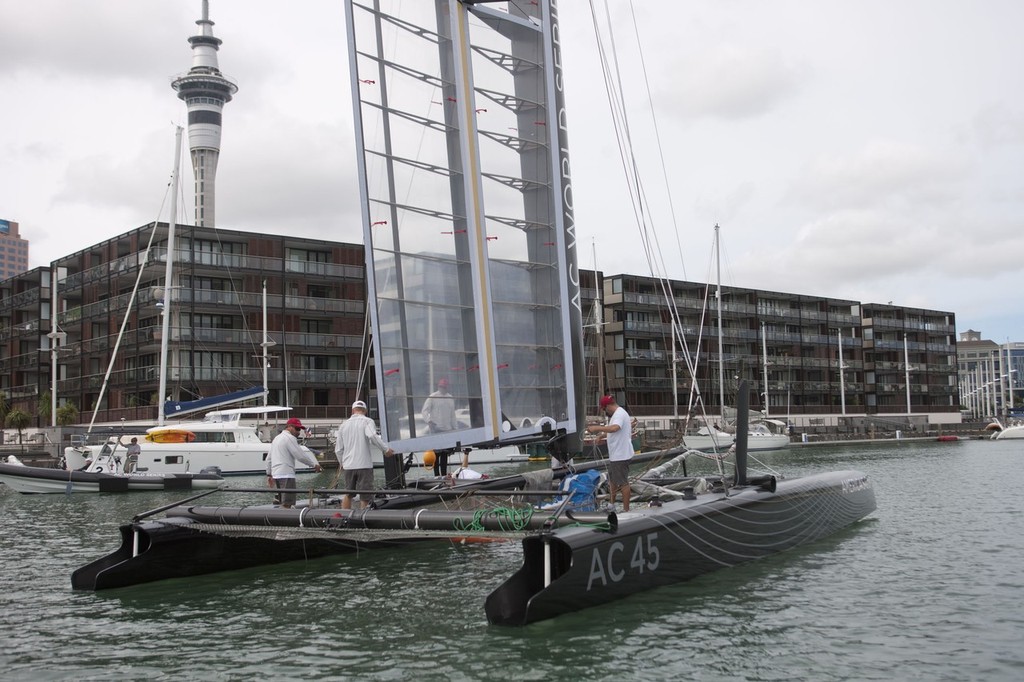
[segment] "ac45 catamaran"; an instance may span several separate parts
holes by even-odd
[[[396,451],[488,446],[545,439],[561,455],[578,452],[583,419],[582,322],[556,2],[512,2],[348,0],[346,7],[359,166],[381,430]],[[469,535],[522,540],[525,564],[488,598],[485,608],[489,622],[519,626],[817,540],[868,515],[876,506],[871,484],[862,472],[842,471],[788,480],[746,476],[746,425],[740,425],[735,474],[635,480],[632,512],[592,512],[593,497],[573,509],[574,494],[563,494],[554,508],[523,503],[526,475],[429,491],[388,491],[367,510],[249,508],[182,504],[143,515],[121,527],[121,548],[73,573],[75,589],[106,589],[166,578]],[[415,416],[443,377],[456,409],[468,409],[469,421],[455,428],[419,427]],[[486,495],[501,495],[518,518],[478,507]],[[683,452],[639,454],[633,462],[650,462]],[[440,496],[449,500],[447,511],[428,505]],[[550,481],[538,494],[556,495]],[[472,511],[451,511],[462,501]]]

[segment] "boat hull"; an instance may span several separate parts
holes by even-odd
[[[245,442],[226,443],[210,442],[173,443],[167,442],[146,442],[139,457],[137,470],[150,474],[182,474],[215,468],[222,475],[253,475],[265,473],[270,444],[257,441],[255,443]],[[119,471],[124,459],[124,451],[117,452],[112,460],[99,453],[100,446],[89,446],[85,448],[65,448],[65,459],[69,468],[80,468],[89,463],[91,469],[101,465],[107,470]],[[296,470],[300,473],[312,472],[311,468]]]
[[[307,536],[296,533],[289,539],[279,539],[286,531],[276,532],[268,528],[263,536],[233,536],[202,531],[200,524],[186,518],[167,518],[157,522],[145,522],[126,525],[120,528],[121,544],[117,551],[77,570],[72,575],[72,589],[97,590],[117,588],[165,579],[187,577],[294,561],[314,559],[339,554],[406,545],[427,538],[414,538],[365,540],[350,534],[311,533]]]
[[[1024,425],[1012,425],[1005,428],[995,434],[994,439],[999,440],[1024,439]]]
[[[615,530],[577,528],[556,530],[553,534],[530,536],[523,541],[524,563],[521,569],[490,595],[484,605],[489,622],[502,625],[523,625],[622,598],[638,592],[687,580],[714,570],[743,563],[821,539],[861,519],[876,509],[873,489],[864,473],[843,471],[778,482],[776,491],[751,487],[726,494],[703,495],[694,500],[678,500],[644,512],[619,514]],[[546,552],[552,568],[550,576],[545,574]]]
[[[683,444],[690,449],[705,451],[726,451],[734,444],[734,434],[723,433],[716,435],[689,435],[683,437]],[[748,452],[762,452],[783,449],[789,446],[791,442],[788,436],[781,434],[761,434],[749,433],[748,438]]]
[[[0,481],[15,491],[25,494],[121,492],[168,490],[188,490],[196,488],[216,488],[224,482],[221,477],[211,474],[125,475],[93,472],[69,471],[20,465],[0,464]]]

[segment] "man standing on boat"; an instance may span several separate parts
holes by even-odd
[[[422,409],[422,416],[431,434],[449,432],[457,429],[454,398],[448,391],[449,383],[446,378],[440,378],[437,383],[437,390],[431,394],[425,402]],[[451,450],[443,450],[437,449],[434,467],[434,475],[443,476],[447,474],[447,459]]]
[[[138,443],[138,437],[132,437],[130,443],[127,447],[126,456],[126,463],[123,471],[126,474],[134,472],[138,467],[139,456],[141,455],[141,447]]]
[[[606,425],[588,425],[585,430],[589,433],[607,433],[606,439],[609,460],[608,469],[610,496],[610,503],[614,505],[618,490],[622,490],[623,512],[629,512],[630,505],[629,464],[634,454],[631,438],[631,420],[629,414],[621,407],[617,405],[614,396],[607,395],[600,398],[600,406],[609,419]]]
[[[294,491],[296,487],[296,463],[301,462],[310,466],[318,473],[322,471],[321,466],[310,452],[299,444],[298,439],[299,432],[306,429],[298,418],[289,418],[281,433],[276,436],[271,444],[266,467],[269,486],[293,491],[280,494],[282,508],[290,508],[294,506],[296,495]]]
[[[394,451],[379,437],[374,421],[366,415],[367,407],[364,401],[358,400],[352,404],[352,415],[338,429],[336,440],[335,454],[339,462],[340,471],[344,472],[345,488],[349,490],[371,491],[373,487],[373,465],[371,447],[379,449],[385,457],[394,455]],[[353,494],[346,493],[342,502],[342,509],[351,509]],[[369,495],[360,494],[360,508],[369,507]]]

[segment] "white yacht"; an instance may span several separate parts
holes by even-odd
[[[291,408],[276,406],[259,406],[209,411],[201,421],[184,421],[148,429],[142,434],[136,434],[142,449],[137,462],[128,463],[125,449],[131,435],[123,435],[98,445],[80,445],[65,449],[66,466],[70,470],[100,471],[110,473],[123,473],[126,464],[133,473],[178,473],[214,470],[223,475],[235,475],[264,473],[271,440],[281,430],[279,426],[269,421],[271,416],[285,413]]]

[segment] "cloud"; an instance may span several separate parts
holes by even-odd
[[[164,73],[175,58],[174,46],[178,45],[180,57],[187,55],[188,45],[182,41],[184,4],[137,0],[133,2],[118,0],[91,0],[87,2],[67,2],[63,0],[33,0],[29,3],[13,0],[1,0],[0,12],[0,72],[28,72],[99,77],[118,75],[149,81],[157,74]],[[197,13],[198,3],[189,3],[188,8]]]
[[[900,142],[877,140],[867,144],[861,152],[845,157],[817,157],[804,166],[794,180],[786,198],[808,207],[822,209],[858,208],[883,205],[906,206],[930,206],[933,211],[956,200],[959,186],[967,174],[969,163],[955,152],[940,152],[933,149]]]
[[[779,50],[772,48],[749,49],[730,44],[723,44],[698,53],[693,53],[676,62],[665,77],[657,99],[665,103],[671,112],[679,117],[692,119],[704,117],[732,120],[754,118],[764,115],[796,96],[800,91],[810,69],[786,59]]]
[[[1004,104],[998,104],[984,108],[977,113],[972,122],[972,129],[979,144],[986,149],[1007,145],[1024,145],[1024,110],[1014,110]]]

